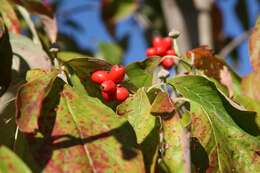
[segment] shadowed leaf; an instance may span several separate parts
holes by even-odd
[[[260,128],[260,101],[256,100],[253,99],[244,95],[237,95],[233,97],[234,102],[235,101],[246,108],[247,110],[256,112],[257,116],[256,117],[256,122],[259,128]]]
[[[21,86],[21,87],[18,91],[16,102],[17,109],[16,118],[17,124],[19,128],[21,131],[31,133],[38,129],[38,118],[40,117],[40,113],[42,108],[42,103],[44,99],[48,94],[51,89],[52,85],[58,74],[58,71],[55,70],[51,72],[42,72],[42,74],[38,73],[37,73],[35,78],[31,76],[26,79],[31,79],[31,81],[29,81],[25,84]]]
[[[7,29],[4,24],[4,22],[0,15],[0,59],[1,57],[0,62],[0,97],[3,95],[9,86],[11,82],[11,78],[12,76],[11,72],[12,64],[12,49],[9,41],[9,37]]]
[[[210,81],[203,77],[197,76],[185,76],[183,77],[177,77],[169,80],[169,83],[175,87],[183,96],[200,105],[204,112],[210,122],[210,126],[212,130],[211,140],[215,142],[212,147],[212,151],[216,152],[216,156],[218,161],[218,171],[223,173],[228,172],[260,172],[260,158],[259,154],[260,148],[260,143],[259,139],[251,135],[259,135],[259,130],[255,122],[255,117],[249,112],[239,110],[232,106],[217,89],[213,82]],[[253,125],[254,130],[251,130]]]

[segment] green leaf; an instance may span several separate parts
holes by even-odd
[[[163,121],[164,139],[165,145],[165,149],[164,154],[160,163],[160,166],[165,172],[170,173],[174,172],[178,173],[189,172],[189,157],[190,159],[189,152],[190,148],[188,148],[189,146],[189,133],[186,128],[183,127],[181,117],[176,113],[176,115],[172,114],[171,118],[166,120],[167,121]]]
[[[7,29],[0,15],[0,56],[1,60],[0,67],[0,97],[3,95],[9,86],[11,82],[12,73],[11,75],[12,69],[11,71],[12,65],[12,49],[9,41],[9,37]]]
[[[151,109],[151,105],[147,96],[144,90],[144,88],[140,88],[134,95],[130,97],[125,101],[117,107],[117,113],[122,116],[126,116],[127,117],[129,122],[132,126],[136,134],[138,144],[142,143],[144,140],[151,132],[155,126],[156,122],[156,117],[155,117],[150,113]]]
[[[145,60],[141,62],[136,62],[129,64],[126,68],[126,72],[128,76],[130,82],[134,84],[135,86],[139,88],[144,87],[148,87],[152,85],[153,77],[153,71],[159,64],[159,58],[153,57],[155,58],[150,58]]]
[[[22,160],[18,157],[10,150],[6,147],[4,146],[0,146],[0,172],[3,173],[15,173],[19,172],[26,173],[31,173],[31,170],[24,164]]]
[[[69,172],[73,170],[80,172],[125,172],[126,168],[130,172],[145,172],[143,160],[141,153],[137,148],[134,132],[129,124],[125,119],[116,115],[111,109],[100,102],[100,100],[75,92],[73,88],[65,84],[64,86],[60,85],[54,87],[45,100],[43,107],[41,119],[39,121],[40,125],[40,135],[28,135],[27,138],[30,145],[30,152],[40,168],[42,168],[42,172]]]
[[[81,82],[85,87],[85,89],[90,96],[97,97],[101,98],[100,90],[100,86],[92,82],[90,78],[92,73],[97,70],[107,70],[109,71],[112,65],[103,60],[95,58],[93,58],[80,54],[72,52],[59,52],[57,55],[59,60],[63,63],[69,67],[71,73],[77,75],[79,78]]]
[[[84,86],[81,82],[78,76],[74,73],[71,74],[69,79],[72,85],[72,86],[75,90],[76,91],[80,93],[81,94],[87,94],[87,93]]]
[[[256,24],[252,33],[249,39],[249,44],[250,60],[254,71],[258,69],[259,69],[260,65],[260,18],[259,16],[256,22]]]
[[[210,137],[216,143],[213,144],[211,152],[216,152],[216,156],[218,160],[218,172],[260,172],[260,156],[259,158],[260,143],[259,139],[251,135],[259,135],[258,129],[253,116],[248,112],[239,110],[232,106],[230,102],[220,93],[212,82],[201,76],[184,76],[173,78],[167,82],[172,85],[185,97],[201,106],[206,115],[213,133]]]
[[[18,91],[16,102],[17,108],[16,118],[17,124],[20,130],[24,132],[29,132],[27,133],[33,132],[37,129],[39,128],[38,125],[38,119],[40,116],[41,109],[42,107],[42,103],[45,98],[48,94],[51,89],[52,85],[58,74],[58,70],[54,70],[50,72],[42,72],[42,74],[37,73],[37,77],[33,78],[35,77],[30,76],[30,78],[27,77],[28,80],[31,79],[31,81],[28,81],[26,84],[22,85]]]
[[[122,62],[123,54],[122,50],[117,44],[113,43],[109,43],[101,42],[99,45],[99,49],[101,54],[103,58],[107,60],[109,63],[114,64],[120,64]]]
[[[65,65],[69,65],[76,73],[79,77],[80,79],[85,80],[90,78],[92,72],[96,71],[97,70],[110,70],[111,66],[112,65],[103,60],[95,58],[93,58],[80,54],[72,52],[59,52],[57,55],[59,60],[63,62]]]

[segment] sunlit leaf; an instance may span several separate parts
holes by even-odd
[[[153,70],[157,67],[159,63],[159,59],[157,58],[150,58],[140,62],[135,62],[130,64],[126,67],[126,71],[129,78],[129,81],[134,84],[137,88],[151,86],[153,81]]]
[[[242,90],[244,95],[245,95],[253,99],[260,100],[260,70],[258,69],[256,70],[252,73],[247,76],[243,77],[241,85]]]
[[[14,154],[11,150],[4,146],[0,146],[0,172],[3,173],[15,173],[19,172],[26,173],[31,173],[31,171],[23,162],[19,157]]]
[[[41,134],[27,136],[30,152],[38,165],[38,167],[42,168],[42,172],[50,173],[55,172],[59,173],[75,171],[78,172],[125,172],[126,168],[130,172],[144,172],[144,165],[141,153],[137,148],[134,133],[130,126],[125,119],[117,116],[112,110],[101,103],[98,99],[76,93],[70,86],[56,83],[49,95],[45,100],[42,111],[42,115],[39,121],[40,131]]]
[[[113,64],[119,64],[121,63],[123,54],[122,50],[119,46],[114,43],[109,43],[101,42],[99,45],[99,49],[102,56],[102,57],[110,63]]]
[[[125,116],[127,117],[129,122],[132,126],[136,134],[137,139],[137,143],[141,143],[148,136],[155,126],[156,122],[156,117],[155,117],[150,113],[151,109],[151,105],[147,96],[144,90],[144,88],[140,88],[134,95],[130,97],[125,101],[117,107],[117,113],[121,116]]]
[[[259,129],[255,122],[255,115],[253,115],[249,112],[239,110],[232,106],[228,100],[220,93],[212,82],[203,77],[197,76],[184,76],[182,77],[177,77],[169,80],[169,83],[175,87],[183,96],[200,105],[205,113],[205,114],[210,122],[210,126],[212,130],[211,140],[212,140],[216,143],[211,145],[211,152],[216,152],[216,156],[218,161],[218,172],[260,172],[260,158],[259,154],[260,148],[260,140],[252,135],[259,135]]]
[[[259,16],[256,22],[256,24],[252,33],[249,39],[249,44],[250,60],[252,65],[254,70],[255,70],[259,69],[260,65],[260,18]]]

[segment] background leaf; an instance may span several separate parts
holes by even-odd
[[[240,111],[234,112],[235,110],[225,98],[218,91],[215,85],[204,77],[196,76],[185,76],[181,77],[176,77],[168,82],[175,87],[183,96],[199,104],[205,112],[210,123],[213,133],[212,133],[215,144],[211,152],[215,151],[217,155],[218,161],[218,168],[219,172],[260,172],[260,165],[259,167],[260,159],[259,153],[260,147],[260,143],[259,139],[245,132],[245,131],[250,132],[254,130],[249,131],[250,126],[255,126],[257,131],[258,129],[254,119],[250,121],[250,111],[246,114],[241,115],[237,115]],[[242,118],[247,118],[249,119],[245,124],[241,124],[239,120],[246,121]],[[254,132],[258,134],[260,132]],[[242,131],[241,126],[243,129]]]
[[[260,63],[260,18],[259,16],[256,22],[256,24],[251,35],[249,39],[249,44],[250,60],[254,71],[258,69],[259,69]]]
[[[23,162],[23,161],[10,150],[6,147],[4,146],[0,146],[0,161],[1,159],[0,166],[0,172],[3,173],[15,173],[20,172],[27,173],[31,173],[31,171]]]
[[[112,34],[114,34],[115,24],[121,20],[122,20],[131,15],[138,7],[138,2],[135,0],[123,0],[125,1],[117,0],[102,0],[101,4],[101,9],[103,21],[104,21],[107,27],[109,32]]]
[[[20,31],[20,23],[12,6],[8,1],[9,0],[0,0],[0,5],[1,3],[0,10],[1,16],[3,17],[4,23],[5,23],[7,27],[10,32],[19,33]]]
[[[10,1],[17,4],[22,6],[26,8],[28,11],[33,13],[45,15],[51,17],[53,17],[53,14],[50,8],[43,4],[44,3],[38,0],[8,0]]]
[[[21,61],[26,61],[26,64],[31,68],[41,68],[47,70],[51,69],[52,65],[49,57],[40,45],[34,44],[32,40],[22,35],[12,34],[10,34],[10,41],[13,51],[13,52],[17,58],[21,59]]]

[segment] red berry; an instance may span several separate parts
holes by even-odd
[[[156,50],[156,54],[159,56],[165,56],[167,50],[164,46],[160,46],[155,48]]]
[[[166,55],[176,56],[176,54],[174,50],[175,49],[169,49],[166,53]]]
[[[116,99],[121,102],[125,100],[129,96],[129,92],[128,92],[127,88],[120,86],[119,85],[116,89]]]
[[[109,79],[115,82],[116,83],[122,82],[124,79],[125,72],[125,68],[123,66],[119,65],[116,65],[112,66],[112,67],[109,74]]]
[[[163,39],[162,38],[157,36],[158,37],[154,37],[152,41],[152,45],[153,47],[157,47],[161,46],[162,41]]]
[[[172,48],[172,39],[169,37],[165,37],[162,42],[162,45],[168,50]]]
[[[164,58],[161,63],[162,66],[166,69],[170,69],[172,67],[174,63],[174,59],[172,58]]]
[[[186,54],[186,56],[190,58],[191,57],[192,57],[193,52],[191,51],[187,51]]]
[[[92,72],[91,79],[92,81],[96,83],[100,84],[106,80],[107,80],[109,79],[109,75],[108,71],[100,70],[95,71],[93,74]]]
[[[148,57],[152,57],[156,56],[156,49],[152,47],[153,48],[148,48],[146,51],[146,56]]]
[[[111,80],[107,80],[101,83],[101,90],[105,92],[111,92],[115,91],[116,87],[116,84]]]
[[[113,94],[115,93],[112,93],[101,91],[102,96],[104,101],[107,102],[112,101],[114,99],[114,95]]]

